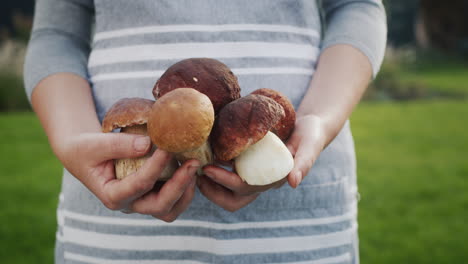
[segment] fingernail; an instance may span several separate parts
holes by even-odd
[[[133,144],[134,148],[137,152],[142,152],[147,150],[150,143],[150,138],[147,136],[140,136],[135,139]]]
[[[302,172],[300,171],[299,170],[296,174],[295,178],[296,182],[296,186],[299,186],[300,182],[301,184],[302,178]]]

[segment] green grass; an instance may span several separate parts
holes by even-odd
[[[24,89],[22,78],[13,74],[5,72],[0,68],[0,111],[23,111],[31,109],[27,98]]]
[[[463,224],[468,222],[468,135],[467,131],[468,101],[416,101],[404,103],[365,103],[360,105],[352,116],[352,126],[355,137],[358,159],[359,183],[361,198],[359,205],[359,226],[362,263],[466,263],[468,259],[468,247],[465,243],[468,233],[468,228]],[[0,257],[2,263],[52,263],[56,221],[55,210],[60,184],[61,168],[48,146],[45,136],[35,116],[30,113],[0,114],[0,156],[3,160],[0,164],[0,201],[2,205],[0,212]]]
[[[18,113],[14,114],[0,114],[0,155],[1,159],[0,168],[0,201],[1,205],[0,216],[0,263],[53,263],[53,253],[56,223],[55,208],[58,202],[58,195],[61,177],[61,167],[58,161],[54,157],[36,117],[30,113]]]
[[[368,103],[360,105],[352,117],[352,126],[357,148],[359,184],[361,199],[359,206],[359,223],[362,263],[466,263],[468,259],[468,247],[465,242],[468,237],[468,199],[468,135],[467,131],[468,101],[439,102],[433,101],[417,101],[409,103],[392,103],[378,104]]]

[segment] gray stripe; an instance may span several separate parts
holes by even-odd
[[[255,32],[185,32],[163,33],[138,35],[108,39],[95,42],[94,47],[96,49],[111,48],[134,45],[147,44],[167,44],[174,43],[197,42],[218,42],[222,41],[226,42],[247,41],[261,41],[274,43],[275,42],[285,42],[299,44],[309,43],[315,46],[319,46],[319,39],[307,36],[288,33],[277,33],[253,31]]]
[[[160,227],[154,226],[150,227],[144,226],[121,226],[106,224],[101,224],[91,223],[69,219],[65,218],[65,225],[67,226],[90,231],[94,231],[100,233],[139,236],[154,236],[173,235],[178,236],[182,235],[187,236],[211,237],[219,239],[263,238],[282,237],[291,236],[309,236],[325,234],[335,232],[343,231],[351,228],[351,221],[344,221],[322,225],[267,228],[258,228],[252,229],[250,228],[234,230],[217,230],[209,228],[197,227],[192,227],[166,226]]]
[[[317,250],[275,254],[257,254],[239,255],[221,256],[207,253],[190,251],[137,251],[97,249],[75,245],[69,243],[65,243],[64,248],[67,252],[102,258],[113,259],[118,260],[116,259],[126,260],[124,259],[141,260],[161,259],[170,260],[191,260],[209,263],[273,263],[285,263],[299,261],[310,261],[328,257],[338,256],[352,251],[351,245],[347,245]]]
[[[312,28],[320,30],[320,21],[315,1],[266,0],[258,0],[254,1],[248,0],[203,0],[199,1],[187,0],[180,0],[176,1],[168,0],[140,0],[136,1],[116,0],[95,0],[97,17],[97,24],[96,32],[108,31],[127,27],[135,27],[153,25],[194,24],[255,24],[259,23],[266,24],[278,24]]]

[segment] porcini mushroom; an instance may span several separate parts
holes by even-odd
[[[291,134],[294,129],[296,119],[296,115],[294,107],[288,98],[281,93],[275,90],[267,88],[263,88],[255,90],[251,93],[266,96],[274,100],[282,106],[284,110],[285,114],[283,118],[273,127],[272,132],[276,134],[281,140],[285,141],[289,138]]]
[[[163,96],[167,93],[175,89],[183,87],[188,88],[192,88],[208,96],[213,105],[216,114],[223,106],[236,99],[240,98],[240,89],[237,78],[227,66],[218,60],[207,58],[190,58],[178,62],[169,67],[159,79],[156,83],[153,89],[153,96],[157,99]]]
[[[214,121],[214,111],[213,106],[209,98],[205,95],[192,88],[178,88],[166,94],[157,100],[152,107],[151,113],[148,122],[148,132],[154,144],[163,149],[169,152],[175,153],[175,158],[181,162],[191,159],[196,159],[200,161],[201,166],[212,163],[213,157],[211,149],[207,140],[211,132]],[[198,175],[203,174],[200,168]]]
[[[266,185],[280,180],[286,176],[292,169],[294,165],[294,161],[292,155],[282,141],[274,134],[270,131],[285,115],[283,107],[272,99],[261,95],[250,94],[226,105],[219,113],[212,132],[211,138],[214,152],[217,158],[222,161],[229,161],[234,159],[234,167],[239,176],[246,182],[251,185]]]
[[[102,130],[105,133],[111,132],[115,129],[120,128],[120,132],[125,133],[144,135],[147,135],[147,123],[151,108],[155,101],[139,98],[125,98],[116,102],[108,111],[103,119]],[[121,179],[137,171],[143,164],[154,152],[157,147],[153,146],[150,152],[145,155],[145,156],[137,158],[131,158],[117,159],[114,161],[115,165],[115,171],[117,179]],[[166,180],[170,178],[177,168],[177,163],[173,158],[168,166],[162,172],[161,180]]]

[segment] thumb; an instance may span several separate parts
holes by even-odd
[[[300,144],[301,138],[301,137],[295,130],[293,133],[287,141],[285,145],[287,145],[286,146],[293,156],[295,156]]]
[[[151,142],[148,136],[123,133],[105,133],[100,134],[93,134],[92,138],[88,139],[86,150],[87,154],[95,161],[99,163],[108,160],[122,158],[132,158],[145,155],[151,149]]]

